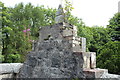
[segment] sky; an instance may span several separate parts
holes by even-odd
[[[81,18],[86,25],[87,26],[101,26],[106,27],[107,24],[108,26],[109,22],[108,22],[114,15],[114,14],[118,12],[118,3],[120,0],[71,0],[72,3],[74,8],[72,12],[72,14],[76,17]],[[60,2],[63,0],[0,0],[1,1],[3,2],[5,6],[10,7],[14,7],[16,3],[17,4],[21,2],[23,2],[25,4],[29,3],[29,2],[36,6],[44,5],[46,7],[54,8],[58,8],[58,5],[62,3]]]

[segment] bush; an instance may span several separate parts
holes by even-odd
[[[6,55],[5,60],[6,63],[16,63],[21,62],[21,58],[20,54],[8,54],[10,55]]]

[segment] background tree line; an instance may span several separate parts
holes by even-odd
[[[34,6],[30,3],[25,5],[22,3],[16,4],[13,8],[7,7],[6,8],[2,2],[0,2],[0,16],[1,14],[0,21],[2,22],[0,26],[0,61],[4,62],[5,63],[10,62],[8,63],[24,62],[25,58],[29,51],[31,51],[32,45],[33,40],[37,40],[39,35],[38,32],[39,32],[39,28],[42,27],[50,25],[52,25],[56,22],[54,21],[55,17],[56,9],[48,8],[43,7],[45,6]],[[75,17],[69,12],[69,16],[70,15],[67,21],[73,25],[77,26],[78,30],[78,36],[87,38],[87,51],[94,52],[98,53],[97,54],[97,67],[109,69],[109,72],[113,73],[120,74],[120,31],[120,13],[116,13],[109,21],[109,24],[106,28],[101,26],[94,26],[92,27],[86,26],[82,19]]]

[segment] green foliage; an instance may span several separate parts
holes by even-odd
[[[114,17],[109,20],[109,25],[107,27],[109,30],[109,34],[112,38],[113,41],[120,41],[120,13],[117,13],[113,16]],[[118,29],[118,30],[117,31],[117,29]]]
[[[3,27],[4,26],[8,26],[10,24],[10,20],[8,19],[9,15],[7,11],[8,11],[8,8],[3,6],[5,5],[1,2],[0,3],[0,56],[2,54],[3,44],[2,40],[3,41],[2,37],[3,39],[3,33],[2,35]]]
[[[79,29],[80,28],[86,27],[85,26],[85,25],[83,21],[81,21],[83,20],[76,17],[74,17],[74,16],[70,14],[68,21],[68,23],[69,23],[78,27],[78,30],[78,31],[82,29]],[[79,35],[79,32],[78,33]]]
[[[57,9],[48,8],[46,9],[45,7],[43,10],[44,16],[44,20],[43,18],[44,24],[42,24],[42,26],[51,25],[55,24],[56,10]]]
[[[8,61],[7,59],[12,56],[14,56],[10,54],[21,54],[22,58],[21,56],[21,62],[23,62],[26,58],[25,56],[27,55],[29,51],[31,51],[32,42],[30,41],[37,40],[39,35],[38,31],[39,33],[39,28],[43,26],[50,25],[54,24],[54,20],[56,11],[55,9],[47,8],[47,9],[42,6],[38,6],[36,7],[34,6],[30,3],[29,3],[25,5],[22,3],[16,5],[15,7],[11,8],[4,7],[4,4],[1,2],[0,4],[2,4],[2,9],[3,7],[1,14],[0,20],[2,20],[2,32],[1,37],[2,35],[2,41],[0,45],[1,47],[2,45],[3,51],[1,48],[2,52],[2,53],[5,57],[5,61],[3,62],[18,62],[16,61],[10,61],[10,60]],[[30,31],[24,32],[22,31],[29,29],[30,29]],[[12,59],[11,57],[10,59]],[[8,56],[9,55],[11,56]]]
[[[2,54],[2,50],[3,46],[2,41],[2,29],[0,29],[0,56]]]
[[[0,62],[3,62],[4,60],[4,55],[1,55],[0,53]]]
[[[108,29],[103,27],[96,27],[98,26],[90,28],[92,29],[92,35],[93,35],[91,40],[90,43],[89,50],[92,52],[97,52],[97,54],[100,54],[96,51],[98,51],[98,49],[102,47],[102,45],[103,47],[105,43],[106,44],[109,40],[110,42],[110,36],[108,34]]]
[[[111,41],[109,42],[99,49],[100,54],[97,56],[97,67],[104,68],[108,69],[110,73],[115,73],[120,74],[119,71],[120,73],[120,67],[119,62],[120,64],[120,53],[119,55],[120,51],[120,42],[117,41],[113,42]]]
[[[20,54],[8,54],[7,56],[6,54],[5,62],[10,63],[16,63],[21,62],[21,58]]]
[[[78,29],[78,36],[83,37],[85,37],[87,40],[87,48],[88,48],[87,50],[91,52],[96,52],[97,54],[97,67],[101,68],[105,68],[109,70],[110,73],[113,73],[120,74],[119,71],[120,73],[120,64],[119,66],[120,60],[120,43],[119,41],[113,42],[112,43],[111,38],[114,36],[111,36],[111,34],[110,30],[112,30],[112,33],[117,34],[115,33],[116,29],[117,28],[111,28],[113,27],[109,28],[107,26],[107,28],[95,26],[96,27],[88,27],[83,24],[79,26],[77,23]]]
[[[96,27],[90,27],[84,26],[84,23],[83,26],[78,27],[78,36],[83,37],[85,37],[87,41],[87,47],[88,49],[87,50],[91,52],[97,52],[100,47],[101,47],[109,41],[110,41],[110,35],[109,37],[107,28],[95,26]]]
[[[65,22],[68,22],[71,18],[71,13],[72,9],[74,9],[72,5],[72,3],[67,0],[64,0],[65,2],[64,6],[65,5],[64,9],[65,11]]]
[[[12,9],[11,14],[12,12],[11,21],[13,21],[15,26],[20,26],[17,28],[20,28],[20,30],[24,30],[25,28],[29,28],[31,29],[31,33],[32,39],[37,39],[38,35],[39,26],[40,27],[48,25],[51,25],[55,23],[54,20],[56,11],[55,9],[47,8],[47,9],[43,7],[45,6],[38,6],[36,7],[31,4],[31,3],[24,5],[22,4],[24,3],[19,3],[21,4],[16,5],[16,7]]]
[[[108,69],[110,73],[113,73],[120,74],[120,64],[119,66],[120,60],[120,46],[119,37],[120,35],[119,30],[116,30],[120,28],[119,24],[120,22],[119,17],[120,19],[120,13],[116,13],[113,17],[113,18],[110,19],[109,24],[106,29],[108,34],[103,35],[103,38],[105,38],[104,42],[108,42],[105,44],[97,50],[99,54],[97,57],[97,67],[104,68]],[[107,35],[110,37],[106,38],[106,36]]]
[[[71,12],[73,8],[74,9],[71,2],[67,0],[63,0],[65,1],[65,8],[64,9],[70,13],[70,10]]]
[[[78,36],[83,37],[85,37],[87,41],[87,51],[89,51],[89,49],[88,49],[91,44],[90,42],[93,40],[93,34],[91,28],[89,27],[83,26],[85,27],[80,26],[79,28],[78,26]]]

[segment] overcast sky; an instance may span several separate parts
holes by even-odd
[[[108,20],[109,22],[110,18],[112,18],[114,14],[118,12],[118,3],[120,0],[72,0],[74,9],[72,12],[73,15],[77,17],[82,18],[86,25],[88,26],[92,26],[96,25],[100,26],[104,26],[108,25]],[[6,5],[4,6],[10,7],[14,7],[14,5],[19,3],[22,2],[25,4],[29,3],[30,1],[33,5],[37,6],[38,5],[43,5],[47,7],[48,5],[48,7],[57,8],[58,6],[61,2],[61,0],[0,0],[1,1]]]

